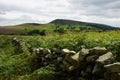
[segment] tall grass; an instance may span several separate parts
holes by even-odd
[[[60,49],[67,48],[71,50],[79,51],[83,45],[87,48],[91,48],[95,46],[104,46],[110,50],[117,55],[118,58],[116,59],[120,60],[120,31],[108,31],[104,32],[68,32],[64,34],[50,34],[47,36],[37,36],[39,35],[33,36],[18,36],[20,35],[4,36],[4,35],[0,37],[0,80],[28,80],[32,79],[37,80],[54,80],[55,78],[55,73],[54,75],[55,70],[53,69],[50,68],[53,67],[51,68],[56,68],[54,66],[43,67],[40,65],[39,61],[39,57],[34,54],[32,55],[27,55],[26,52],[29,54],[30,54],[28,50],[32,49],[33,48],[37,48],[41,47],[46,48],[56,48]],[[11,40],[12,42],[13,37],[15,37],[25,42],[26,44],[25,51],[22,53],[16,52],[16,47],[12,44]],[[48,67],[50,67],[49,69]]]

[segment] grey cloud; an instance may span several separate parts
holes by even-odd
[[[0,1],[0,15],[1,16],[3,17],[0,17],[0,22],[1,20],[0,24],[7,22],[6,24],[22,22],[36,22],[34,21],[41,22],[45,22],[50,20],[51,19],[62,18],[69,19],[82,20],[86,20],[87,22],[87,19],[91,21],[102,22],[103,22],[104,19],[104,22],[111,25],[114,24],[119,25],[119,22],[118,24],[117,20],[120,21],[120,5],[120,0],[21,0],[19,1],[23,1],[19,4],[20,3],[16,2],[20,0],[10,0],[11,2],[11,3],[7,2],[4,3],[4,5],[2,1],[4,1],[4,0],[2,0]],[[21,15],[17,15],[20,16],[16,19],[12,19],[12,20],[6,18],[7,16],[6,14],[11,12],[13,11],[15,15],[16,12],[16,16],[20,11]],[[92,17],[94,17],[96,18],[94,21]],[[111,19],[117,19],[112,21],[111,20]],[[24,3],[23,6],[21,3]],[[4,16],[1,15],[6,15],[6,17]],[[8,0],[5,0],[6,2]],[[35,19],[32,18],[36,17],[35,18]],[[102,20],[98,20],[101,19],[103,19]],[[13,4],[12,2],[13,1]]]
[[[115,1],[109,4],[104,6],[106,9],[119,9],[120,11],[120,1],[116,0],[118,1]]]
[[[89,1],[83,0],[69,0],[69,1],[73,6],[74,7],[73,10],[78,10],[79,13],[80,11],[80,15],[83,14],[81,15],[92,16],[97,16],[109,18],[120,18],[120,14],[119,16],[120,12],[120,4],[119,6],[120,2],[119,0],[87,0]]]
[[[4,11],[0,11],[0,15],[5,15],[5,12]]]
[[[0,11],[4,12],[8,11],[19,10],[19,8],[17,6],[13,5],[9,5],[1,4],[0,2]]]
[[[0,17],[0,25],[5,26],[9,24],[10,25],[15,25],[23,23],[27,23],[38,22],[37,20],[32,20],[32,18],[30,16],[24,15],[22,16],[21,16],[17,19],[9,19]]]
[[[92,5],[101,6],[112,3],[119,1],[120,0],[69,0],[69,2],[75,4],[79,4],[80,3],[84,5],[89,5],[87,6]]]

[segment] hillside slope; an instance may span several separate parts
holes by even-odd
[[[50,23],[61,25],[75,25],[88,26],[94,27],[102,30],[111,30],[120,29],[112,26],[111,26],[103,24],[95,23],[84,22],[71,20],[61,19],[57,19],[53,21]]]
[[[78,31],[78,32],[82,30],[91,31],[93,31],[98,30],[96,31],[103,30],[115,30],[120,29],[120,28],[118,28],[111,26],[103,24],[93,23],[84,22],[71,20],[59,19],[57,19],[51,22],[46,24],[32,23],[25,23],[17,25],[12,26],[8,26],[0,27],[0,34],[16,34],[14,35],[21,34],[26,34],[26,33],[31,31],[34,30],[38,30],[43,31],[43,30],[49,34],[55,33],[54,29],[55,30],[56,29],[63,28],[66,32],[69,31]]]
[[[8,35],[15,34],[22,34],[26,31],[22,30],[16,29],[4,27],[0,27],[0,34],[10,34]]]

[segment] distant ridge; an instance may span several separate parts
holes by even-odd
[[[62,25],[75,25],[88,26],[94,27],[99,29],[106,30],[113,30],[120,29],[120,28],[118,28],[108,25],[96,23],[84,22],[72,20],[62,19],[57,19],[49,23],[52,23]]]
[[[50,25],[51,23],[56,25],[65,26],[63,25],[68,25],[68,28],[70,24],[70,26],[83,27],[84,25],[85,29],[83,30],[87,29],[86,30],[90,29],[88,28],[89,26],[91,31],[92,29],[94,32],[95,28],[97,30],[120,30],[120,28],[108,25],[96,23],[85,22],[72,20],[62,19],[58,19],[54,20],[46,24],[34,23],[26,23],[10,26],[0,26],[0,34],[24,34],[26,29],[44,29],[44,27],[50,29],[48,28],[52,26]]]

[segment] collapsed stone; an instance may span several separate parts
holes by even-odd
[[[76,54],[72,56],[66,55],[63,61],[63,65],[65,66],[66,70],[71,71],[78,68],[79,66],[79,53],[76,53]]]
[[[67,55],[73,55],[77,53],[75,51],[71,51],[67,49],[62,49],[62,52]]]
[[[107,72],[114,73],[120,73],[120,62],[115,62],[117,63],[109,64],[104,66]]]
[[[104,66],[106,70],[106,73],[105,71],[104,76],[105,80],[120,80],[120,62],[115,62],[117,63],[109,64]]]
[[[107,49],[104,47],[95,47],[89,50],[90,55],[98,55],[99,56],[103,54],[107,53]]]
[[[25,50],[24,51],[25,47],[25,42],[22,41],[16,38],[14,38],[13,37],[12,42],[16,47],[19,53],[23,53]]]
[[[77,52],[79,53],[79,61],[83,61],[85,57],[89,54],[89,49],[82,48],[81,51]]]
[[[88,62],[95,62],[98,57],[106,53],[107,53],[107,49],[104,47],[95,47],[89,50],[89,54],[87,55],[86,60]]]
[[[110,64],[115,60],[113,59],[115,59],[113,54],[110,52],[107,53],[99,57],[96,61],[98,63],[105,64],[103,65]]]

